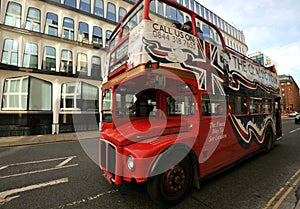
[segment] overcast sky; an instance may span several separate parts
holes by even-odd
[[[291,74],[300,88],[300,0],[234,0],[197,0],[203,5],[228,22],[236,25],[239,29],[244,31],[246,42],[249,48],[248,53],[260,51],[270,57],[277,65],[278,74]]]

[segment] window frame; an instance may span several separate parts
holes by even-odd
[[[86,12],[91,13],[91,0],[80,0],[80,3],[79,8],[81,11],[85,11]],[[84,2],[86,1],[90,2],[88,3]],[[88,8],[85,8],[86,7]]]
[[[38,44],[29,42],[27,43],[25,43],[24,48],[23,59],[22,66],[26,68],[30,68],[37,69],[38,67]],[[34,63],[31,62],[35,60],[33,59],[36,58],[36,62]],[[28,59],[25,58],[29,57],[28,58]]]
[[[22,17],[22,5],[16,2],[10,1],[9,1],[7,5],[6,13],[5,14],[4,25],[8,25],[13,27],[17,27],[19,28],[21,27]],[[11,22],[10,24],[9,18],[11,18]],[[16,8],[11,8],[14,7]],[[15,11],[18,10],[20,11]],[[11,10],[13,11],[10,11]]]
[[[62,49],[61,52],[60,68],[60,72],[71,73],[73,73],[73,52],[70,50],[66,49]],[[67,56],[65,58],[64,56],[64,52],[67,52]],[[64,68],[63,63],[66,63],[66,67]],[[63,67],[64,69],[62,70]]]
[[[94,3],[94,15],[101,17],[104,17],[104,1],[102,0],[95,0]],[[97,6],[100,5],[100,7]]]
[[[66,83],[63,83],[61,87],[61,103],[60,110],[63,111],[87,111],[98,112],[99,110],[99,88],[93,85],[83,82],[70,82]],[[94,95],[95,100],[93,100],[85,98],[91,96],[84,93],[86,92],[91,93],[96,93],[96,95]],[[96,108],[88,108],[91,101],[95,101],[94,107]],[[86,91],[87,88],[94,88],[95,92],[90,91]],[[72,90],[70,91],[67,90]]]
[[[110,2],[108,2],[107,5],[106,15],[106,19],[116,22],[116,5]],[[114,10],[115,11],[110,11],[110,10]]]
[[[68,17],[64,17],[63,21],[62,34],[63,38],[66,39],[70,40],[74,40],[74,19]],[[68,26],[70,23],[71,27]],[[67,35],[67,36],[64,35],[68,34]],[[68,22],[69,21],[71,22]]]
[[[56,48],[51,46],[45,46],[44,50],[43,59],[42,69],[45,70],[52,71],[56,71],[56,56],[57,52],[56,53]],[[53,62],[50,62],[50,69],[47,69],[48,61],[47,63],[47,58],[54,60],[53,59],[55,60],[54,64],[55,62],[55,68],[53,69],[52,69],[51,65],[52,67],[51,63]],[[50,48],[53,50],[54,49],[55,54],[51,56],[52,55],[47,54],[47,49],[51,49]]]
[[[102,62],[101,57],[97,56],[93,55],[95,56],[92,56],[91,63],[91,75],[94,79],[95,78],[102,80],[102,68],[101,64]],[[101,61],[96,63],[95,64],[94,60],[97,59],[97,61]]]
[[[101,27],[97,26],[93,26],[92,42],[92,44],[98,46],[99,48],[103,47],[103,31]],[[96,29],[99,29],[100,33],[101,34],[95,33]],[[97,36],[100,35],[102,36]]]
[[[86,53],[78,52],[77,55],[77,63],[76,70],[77,68],[77,73],[79,73],[82,74],[80,73],[87,74],[88,72],[88,60],[87,55]]]
[[[57,37],[58,35],[58,25],[59,19],[57,18],[59,18],[57,14],[51,12],[47,12],[45,20],[45,26],[44,33],[48,35]],[[51,18],[47,16],[49,15],[50,17],[50,15],[54,17],[56,17],[56,19],[49,19]],[[49,29],[51,29],[50,31],[49,33]],[[52,30],[54,31],[51,31]],[[55,33],[52,33],[53,32]]]
[[[74,8],[78,7],[77,6],[77,0],[64,0],[64,5]]]
[[[19,50],[19,44],[17,40],[11,39],[4,39],[3,49],[2,52],[1,63],[16,66],[18,66]],[[6,62],[4,62],[4,53],[7,53],[7,58]],[[13,63],[12,61],[15,54],[16,54],[16,63]],[[9,46],[6,49],[6,47],[8,44]]]
[[[85,22],[81,21],[80,21],[78,25],[78,41],[81,42],[85,43],[89,43],[89,24]]]
[[[3,96],[2,101],[2,105],[1,109],[4,111],[52,111],[52,90],[53,86],[52,86],[51,82],[38,78],[31,76],[21,76],[19,77],[6,78],[4,82]]]
[[[29,7],[28,10],[27,14],[26,21],[25,29],[37,32],[41,32],[41,10],[37,8],[33,7]],[[38,18],[35,18],[29,17],[29,15],[31,11],[39,13],[38,14]],[[38,29],[35,29],[37,25]]]

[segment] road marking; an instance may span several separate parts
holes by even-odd
[[[79,165],[77,164],[70,164],[72,165],[67,165],[59,167],[55,167],[46,169],[38,170],[28,172],[20,173],[4,176],[0,176],[0,179],[3,179],[12,177],[16,177],[20,176],[33,174],[45,172],[55,170],[66,168],[77,166]]]
[[[7,164],[6,166],[4,166],[0,167],[0,170],[2,170],[9,167]]]
[[[279,207],[286,198],[291,191],[296,188],[296,187],[300,181],[300,177],[297,178],[291,186],[291,182],[300,174],[300,169],[296,171],[292,177],[286,182],[284,186],[280,188],[278,192],[276,192],[274,196],[271,198],[263,209],[267,209],[271,207],[273,205],[272,209],[278,209]],[[286,192],[282,195],[280,199],[274,204],[275,200],[279,198],[278,197],[282,194],[281,193],[287,188]]]
[[[62,162],[58,165],[55,167],[61,167],[68,163],[69,162],[74,158],[77,156],[72,156],[68,158]]]
[[[6,165],[0,167],[0,171],[10,167],[14,167],[24,165],[28,165],[41,163],[57,161],[61,160],[65,160],[64,161],[60,163],[55,167],[53,167],[45,169],[38,170],[21,173],[13,174],[4,176],[0,176],[0,179],[3,179],[12,177],[16,177],[20,176],[27,175],[44,172],[60,169],[67,168],[71,167],[78,166],[78,164],[65,165],[68,163],[73,159],[77,157],[75,156],[69,156],[67,157],[55,158],[42,160],[34,161],[22,162],[18,163],[14,163]]]
[[[273,207],[272,209],[278,209],[279,207],[288,195],[293,189],[293,187],[289,187],[288,189],[276,203]]]
[[[17,166],[22,165],[35,164],[39,163],[48,162],[62,160],[71,158],[75,158],[77,156],[67,156],[69,157],[64,157],[56,158],[41,160],[35,161],[31,161],[18,163],[14,163],[3,166],[0,168],[7,166],[5,167]]]
[[[68,178],[63,178],[59,179],[47,182],[36,184],[19,188],[9,190],[1,192],[0,193],[0,205],[2,205],[16,198],[20,197],[20,195],[10,196],[12,195],[23,192],[40,188],[51,186],[59,184],[66,183],[68,182]]]
[[[296,132],[296,131],[300,130],[300,128],[296,128],[298,129],[295,129],[289,132],[290,133]]]
[[[100,193],[96,195],[85,198],[80,200],[74,201],[73,202],[62,205],[61,205],[58,207],[59,209],[67,207],[72,207],[77,206],[84,203],[88,203],[87,202],[95,200],[105,195],[107,195],[115,193],[119,191],[119,189],[114,189],[112,190]]]

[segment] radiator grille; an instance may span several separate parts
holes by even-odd
[[[100,140],[100,157],[101,155],[100,164],[102,168],[104,168],[112,174],[115,175],[116,171],[116,150],[115,146],[110,143],[109,142],[104,140]]]

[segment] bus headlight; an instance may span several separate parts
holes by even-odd
[[[135,167],[135,165],[134,158],[132,156],[128,155],[127,158],[127,164],[128,168],[130,171],[134,171]]]

